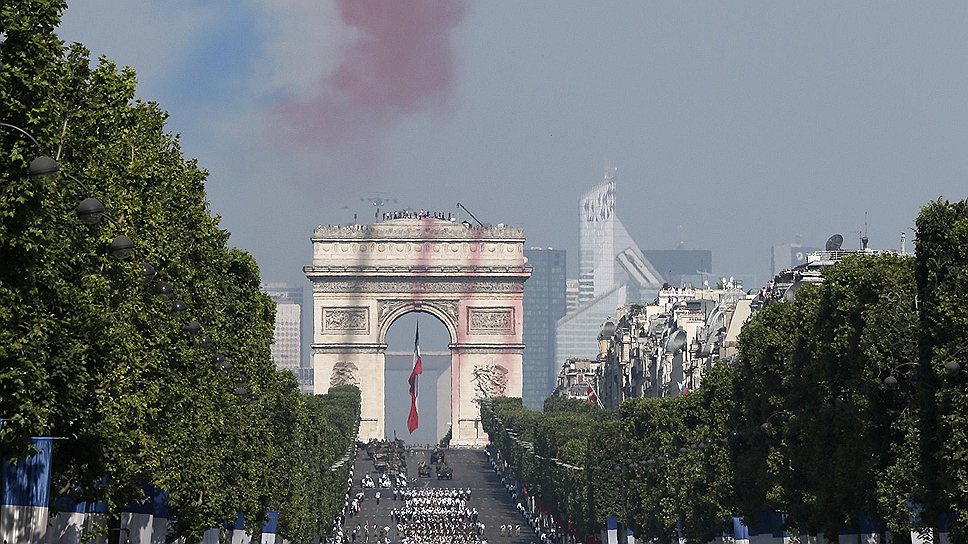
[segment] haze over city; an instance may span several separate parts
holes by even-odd
[[[468,0],[5,0],[0,9],[0,543],[47,544],[180,542],[184,544],[623,544],[968,543],[968,155],[968,5],[947,0],[928,4],[844,3],[472,2]]]
[[[921,5],[819,3],[780,6],[766,3],[692,4],[622,4],[421,2],[402,4],[292,1],[158,3],[97,1],[73,2],[58,33],[137,70],[141,98],[158,101],[171,115],[168,127],[181,134],[185,152],[210,171],[209,200],[236,244],[256,256],[264,278],[305,284],[302,267],[309,263],[309,234],[317,224],[373,220],[372,195],[395,200],[386,207],[457,211],[458,200],[486,223],[506,223],[525,228],[529,245],[567,248],[570,270],[577,270],[578,198],[611,165],[618,169],[617,212],[641,248],[712,249],[715,274],[745,276],[765,283],[770,273],[770,247],[801,237],[805,244],[819,246],[836,231],[855,247],[867,213],[872,247],[895,248],[923,204],[940,196],[962,198],[966,171],[968,64],[967,5],[950,1]]]

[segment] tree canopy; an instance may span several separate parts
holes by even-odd
[[[515,476],[532,490],[541,504],[579,533],[596,534],[608,515],[615,515],[641,539],[671,540],[680,534],[690,542],[705,542],[722,533],[730,516],[741,516],[751,527],[778,519],[791,532],[824,533],[831,537],[873,524],[898,534],[922,527],[941,527],[948,518],[954,540],[968,535],[968,463],[964,460],[968,429],[968,390],[964,373],[953,372],[968,356],[968,203],[937,200],[924,207],[919,217],[915,256],[886,253],[852,255],[823,271],[823,283],[801,287],[794,300],[773,301],[744,324],[738,356],[709,370],[701,388],[679,397],[628,399],[613,413],[576,401],[548,399],[543,413],[527,411],[516,399],[497,399],[482,405],[482,418],[493,442],[511,462]],[[911,503],[923,509],[922,519],[912,519]]]
[[[256,528],[266,511],[281,511],[282,534],[294,540],[307,540],[330,523],[345,490],[347,466],[338,471],[328,470],[354,444],[359,416],[359,391],[337,389],[324,396],[302,396],[291,373],[276,371],[270,357],[275,309],[272,301],[261,292],[258,266],[250,255],[229,245],[229,234],[210,211],[205,191],[206,171],[182,154],[178,137],[165,130],[167,115],[158,104],[137,98],[135,72],[102,58],[94,62],[81,44],[65,45],[54,33],[66,4],[62,1],[11,0],[0,5],[0,106],[0,121],[24,129],[42,145],[41,151],[19,131],[0,126],[0,419],[0,456],[11,459],[29,453],[29,436],[60,436],[55,455],[54,494],[107,502],[112,513],[144,498],[145,485],[166,490],[177,534],[195,537],[243,512]],[[102,202],[112,218],[91,226],[79,222],[74,207],[87,196]],[[40,153],[52,156],[61,167],[54,176],[30,177],[29,162]],[[133,260],[110,257],[108,244],[122,233],[133,240],[137,249]],[[214,348],[184,328],[188,320],[197,320]],[[155,295],[159,281],[175,286],[173,298]],[[187,305],[187,311],[172,311],[176,299]],[[146,278],[143,262],[158,272]]]

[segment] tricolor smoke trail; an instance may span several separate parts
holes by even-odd
[[[406,1],[336,0],[342,22],[358,31],[358,37],[342,50],[341,59],[335,70],[323,77],[316,95],[307,98],[285,97],[276,105],[275,114],[283,130],[290,131],[297,141],[307,147],[338,147],[368,143],[404,115],[437,108],[447,103],[454,80],[455,66],[451,34],[466,12],[464,0],[410,0]]]

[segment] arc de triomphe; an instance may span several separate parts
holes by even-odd
[[[361,439],[384,438],[385,367],[385,336],[393,321],[407,313],[416,311],[430,313],[445,325],[450,334],[452,445],[481,445],[487,440],[480,426],[479,408],[475,400],[488,396],[522,396],[522,305],[524,282],[531,276],[531,267],[525,263],[523,230],[506,226],[478,227],[430,218],[389,220],[368,225],[319,227],[312,232],[313,264],[303,269],[313,285],[313,331],[312,358],[315,393],[325,393],[330,386],[349,383],[359,385],[362,392]]]

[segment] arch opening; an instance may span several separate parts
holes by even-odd
[[[446,435],[452,420],[452,355],[451,351],[452,333],[442,319],[429,311],[408,309],[391,319],[383,332],[383,341],[386,345],[384,375],[384,429],[386,438],[399,438],[414,444],[435,444]],[[419,321],[419,341],[423,371],[418,381],[418,399],[419,425],[412,435],[408,430],[407,421],[410,409],[409,378],[413,365],[415,329]]]

